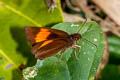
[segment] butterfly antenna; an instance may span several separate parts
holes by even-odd
[[[85,16],[85,20],[81,27],[79,28],[77,33],[79,33],[79,32],[83,26],[84,26],[87,21],[86,14]],[[84,38],[81,38],[93,45],[97,48],[97,45]]]
[[[97,48],[97,45],[84,38],[81,38],[93,45]]]
[[[78,29],[77,33],[79,33],[79,32],[83,26],[84,26],[87,21],[87,18],[86,18],[81,27]]]

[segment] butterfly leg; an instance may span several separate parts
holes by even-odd
[[[81,46],[77,45],[74,45],[74,47],[79,49],[79,54],[81,49]]]
[[[76,48],[72,48],[74,49],[74,54],[76,58],[76,60],[78,60]]]
[[[81,47],[77,49],[79,49],[79,56],[80,54]]]
[[[77,53],[76,49],[77,50],[76,48],[80,49],[79,50],[79,54],[80,52],[81,46],[77,45],[75,45],[71,48],[74,48],[74,51],[76,59],[78,60]]]
[[[64,48],[60,53],[61,54],[59,58],[58,57],[58,61],[61,61],[63,54],[65,50]]]
[[[77,45],[72,46],[75,48],[81,48],[81,46]]]

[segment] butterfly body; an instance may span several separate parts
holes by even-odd
[[[76,46],[76,42],[81,39],[81,35],[79,33],[75,33],[70,35],[67,33],[61,30],[54,29],[48,28],[32,27],[25,27],[25,33],[27,37],[27,38],[31,44],[32,46],[32,50],[31,48],[33,55],[34,53],[35,57],[41,59],[41,60],[54,55],[60,51],[65,50],[69,48],[75,48]]]

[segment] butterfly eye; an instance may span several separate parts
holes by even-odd
[[[78,38],[77,36],[75,39],[76,41],[80,39]]]

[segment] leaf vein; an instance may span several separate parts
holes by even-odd
[[[5,54],[0,48],[0,51],[1,55],[2,55],[11,63],[17,68],[17,65]]]
[[[5,3],[1,1],[0,0],[0,4],[3,4],[5,8],[6,8],[19,15],[23,17],[37,26],[41,26],[41,25],[31,18],[19,11],[10,6]]]

